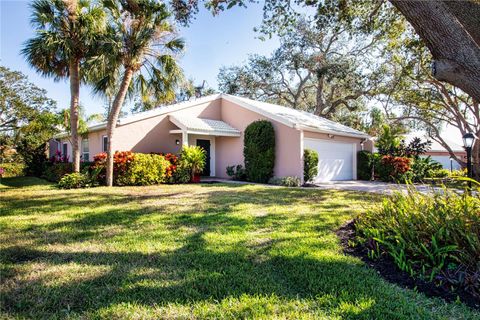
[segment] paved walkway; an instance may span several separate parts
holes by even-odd
[[[315,184],[316,188],[323,189],[348,190],[355,191],[375,193],[384,194],[390,194],[396,191],[406,192],[408,187],[406,185],[402,185],[391,183],[375,181],[366,181],[355,180],[351,181],[335,181]],[[427,185],[415,185],[416,189],[422,192],[427,192],[432,191],[432,187]]]
[[[316,185],[310,188],[344,190],[385,194],[390,194],[396,191],[406,192],[408,187],[405,185],[375,181],[368,181],[353,180],[349,181],[336,181],[314,184]],[[255,184],[255,183],[236,181],[220,178],[213,178],[202,178],[202,182],[207,183],[217,182],[241,184]],[[435,190],[441,192],[441,189],[427,185],[419,185],[415,185],[418,191],[426,193]],[[270,187],[280,187],[275,185],[261,184]]]

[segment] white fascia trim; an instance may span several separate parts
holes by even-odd
[[[214,131],[193,130],[190,130],[186,129],[185,131],[189,134],[199,135],[216,136],[238,137],[242,136],[241,135],[240,133],[234,132]],[[178,129],[174,129],[176,130],[170,130],[169,133],[172,134],[178,134],[183,132],[185,130]]]
[[[331,130],[324,130],[310,127],[306,126],[301,126],[297,125],[294,127],[300,130],[315,132],[321,133],[330,134],[341,136],[357,138],[364,138],[368,139],[372,137],[366,134],[354,134]]]
[[[88,133],[104,129],[107,127],[107,123],[105,122],[106,123],[101,123],[93,125],[87,128],[88,131],[86,132]],[[66,138],[70,136],[71,135],[65,132],[61,132],[63,133],[59,133],[53,136],[54,139],[62,138]]]
[[[292,128],[296,128],[295,123],[292,122],[282,117],[272,114],[245,102],[238,99],[234,96],[222,93],[221,97],[228,101],[238,105],[244,108],[259,114],[283,124],[287,126]]]

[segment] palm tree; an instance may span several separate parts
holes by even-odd
[[[88,0],[36,0],[31,5],[33,11],[31,21],[36,31],[36,35],[25,43],[22,52],[29,64],[44,76],[53,77],[55,81],[69,77],[71,98],[70,105],[70,123],[73,154],[74,171],[78,172],[80,168],[80,158],[78,129],[79,123],[79,110],[78,105],[79,101],[80,85],[82,81],[86,81],[89,72],[81,72],[81,65],[94,55],[94,51],[99,48],[96,44],[98,36],[105,30],[106,24],[105,14],[101,7],[94,5]]]
[[[174,27],[169,21],[170,14],[165,4],[152,0],[104,0],[103,4],[109,11],[109,30],[108,35],[101,47],[105,51],[102,57],[103,61],[97,65],[98,79],[96,87],[97,92],[109,94],[115,88],[114,99],[107,120],[107,135],[108,139],[107,154],[107,185],[111,186],[113,182],[113,155],[115,143],[115,130],[119,115],[127,95],[139,94],[143,102],[147,103],[151,99],[164,100],[169,97],[174,98],[174,89],[182,78],[182,72],[174,57],[184,48],[183,41],[176,37]]]

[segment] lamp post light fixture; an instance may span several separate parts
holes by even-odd
[[[453,157],[450,156],[449,158],[450,162],[450,171],[452,174],[453,170]]]
[[[465,148],[467,155],[467,175],[471,180],[472,176],[472,148],[475,140],[475,136],[470,132],[469,132],[463,135],[463,137],[464,148]],[[472,185],[470,180],[468,184],[469,189],[471,189]]]

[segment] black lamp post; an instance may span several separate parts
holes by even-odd
[[[475,136],[470,132],[469,132],[464,135],[463,136],[463,141],[465,149],[467,153],[467,174],[469,178],[472,178],[472,150],[473,144],[475,140]],[[471,181],[469,181],[468,184],[469,189],[471,189],[472,185],[471,186]]]
[[[450,163],[450,171],[452,174],[453,170],[453,157],[449,157]]]

